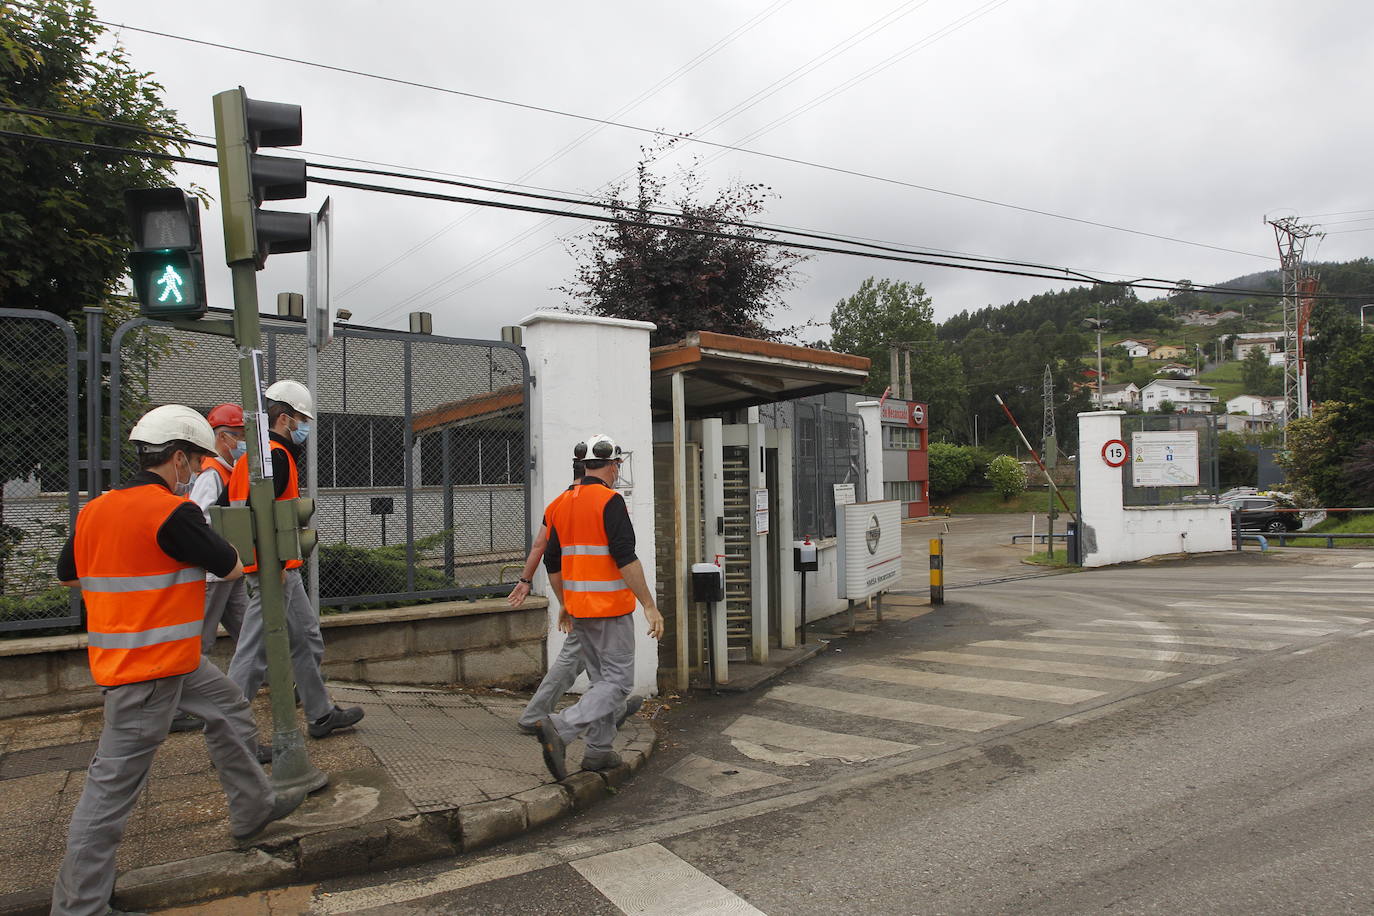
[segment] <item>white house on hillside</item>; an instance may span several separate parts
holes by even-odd
[[[1141,407],[1148,412],[1158,410],[1161,402],[1170,401],[1177,412],[1210,412],[1213,405],[1218,403],[1218,399],[1213,393],[1214,387],[1186,380],[1166,379],[1156,379],[1141,389]]]
[[[1268,416],[1273,417],[1283,414],[1284,400],[1281,396],[1269,397],[1241,394],[1226,401],[1226,410],[1228,414],[1243,414],[1255,417]]]
[[[1127,409],[1139,407],[1140,399],[1140,390],[1134,383],[1128,383],[1122,384],[1110,384],[1102,386],[1098,406],[1104,409],[1108,408]]]
[[[1110,347],[1120,347],[1124,348],[1129,356],[1134,357],[1146,357],[1150,352],[1152,341],[1141,341],[1133,339],[1123,339],[1110,345]]]

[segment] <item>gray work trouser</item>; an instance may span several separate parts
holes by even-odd
[[[197,670],[187,674],[104,689],[104,723],[96,752],[87,772],[83,791],[71,820],[66,853],[53,891],[52,916],[83,916],[106,913],[114,884],[116,851],[158,750],[179,707],[205,721],[205,742],[229,805],[232,832],[242,832],[263,821],[275,803],[275,791],[255,756],[255,728],[249,703],[236,685],[202,656]]]
[[[318,619],[306,593],[299,569],[287,570],[284,584],[286,620],[293,672],[298,693],[308,720],[314,722],[330,714],[333,706],[322,677],[323,642]],[[229,676],[251,701],[266,679],[267,664],[260,585],[256,574],[247,575],[248,605],[236,650],[229,668]]]
[[[578,677],[585,669],[580,640],[576,629],[565,638],[561,648],[518,720],[521,726],[532,728],[541,720],[549,716],[560,698],[570,689]],[[615,714],[615,720],[619,720],[625,713],[625,704],[623,700]]]
[[[248,603],[246,581],[243,577],[230,581],[221,580],[207,581],[206,589],[205,615],[202,632],[202,655],[209,655],[213,652],[217,638],[219,625],[223,623],[225,629],[237,645]]]
[[[585,732],[588,753],[604,753],[610,751],[616,734],[615,722],[618,711],[623,709],[634,683],[635,643],[632,614],[607,618],[575,618],[573,635],[578,638],[584,663],[592,685],[579,701],[561,712],[549,715],[547,719],[566,743],[574,741]]]

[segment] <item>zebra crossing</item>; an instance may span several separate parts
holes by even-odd
[[[1217,668],[1320,638],[1374,632],[1373,567],[1318,572],[1218,594],[1190,583],[1171,583],[1112,595],[1110,603],[1080,594],[1056,595],[1058,611],[1040,618],[1016,618],[1019,633],[954,646],[897,652],[880,660],[826,665],[803,683],[776,685],[762,694],[754,709],[732,721],[722,732],[722,742],[684,756],[664,776],[702,795],[724,798],[761,790],[776,791],[828,767],[846,766],[985,739],[1002,731],[1053,720],[1067,727],[1098,717],[1089,713],[1145,689],[1210,682],[1228,675]],[[1259,591],[1278,597],[1273,610],[1256,610]]]

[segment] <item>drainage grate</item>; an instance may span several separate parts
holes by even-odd
[[[36,748],[12,752],[0,756],[0,781],[51,772],[85,769],[89,765],[98,743],[93,740],[64,745]]]

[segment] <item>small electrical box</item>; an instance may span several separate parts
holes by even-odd
[[[251,565],[256,562],[256,554],[252,513],[248,506],[228,507],[212,505],[209,510],[211,527],[234,546],[245,565]]]
[[[818,554],[816,544],[808,537],[800,541],[794,541],[794,571],[801,572],[813,572],[818,570]]]
[[[691,569],[692,585],[692,601],[697,602],[715,603],[724,600],[725,594],[724,571],[722,567],[710,562],[694,563]]]

